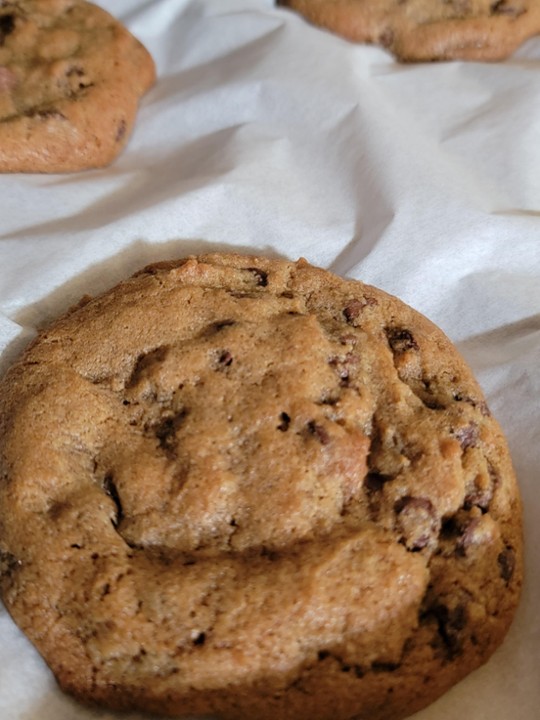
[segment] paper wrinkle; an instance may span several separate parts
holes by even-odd
[[[489,663],[416,718],[420,720],[536,720],[540,701],[540,560],[540,495],[538,489],[540,402],[540,38],[530,40],[504,63],[435,63],[399,65],[381,48],[355,45],[307,24],[298,16],[264,0],[103,0],[101,5],[124,20],[153,53],[160,80],[143,101],[127,150],[109,168],[70,175],[0,175],[0,371],[4,371],[39,328],[68,309],[84,294],[96,295],[150,262],[221,249],[295,259],[301,256],[342,275],[359,278],[398,296],[428,316],[455,341],[486,391],[488,403],[507,434],[524,496],[527,576],[523,600],[509,637]],[[60,693],[43,663],[0,606],[0,717],[4,720],[116,720],[114,713],[84,709]],[[143,720],[136,712],[126,720]]]

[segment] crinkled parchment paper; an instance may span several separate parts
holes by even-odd
[[[67,175],[0,175],[0,362],[4,370],[40,327],[84,295],[99,293],[148,262],[216,249],[248,251],[295,259],[300,256],[340,274],[363,279],[401,297],[440,325],[465,355],[483,385],[491,408],[507,433],[524,498],[527,551],[527,577],[522,603],[508,638],[489,663],[415,718],[419,720],[536,720],[540,714],[540,38],[531,40],[506,62],[399,65],[381,49],[354,45],[310,26],[291,13],[275,9],[271,0],[103,0],[101,5],[122,19],[154,54],[160,81],[144,100],[131,141],[123,155],[108,169]],[[83,709],[60,693],[46,667],[0,605],[0,719],[5,720],[113,720],[113,713]]]

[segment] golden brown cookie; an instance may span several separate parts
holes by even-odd
[[[361,282],[344,280],[306,263],[217,254],[151,266],[94,300],[86,301],[39,335],[0,384],[0,587],[6,607],[51,667],[63,689],[85,702],[173,715],[212,714],[228,719],[289,720],[396,720],[426,705],[488,658],[502,640],[517,605],[522,578],[520,500],[505,440],[468,368],[441,331],[401,301]]]
[[[277,4],[293,8],[315,24],[324,27],[353,41],[378,44],[388,49],[401,61],[423,61],[459,59],[492,61],[504,59],[514,52],[525,40],[540,33],[540,0],[277,0]]]
[[[0,172],[64,172],[104,166],[110,163],[124,147],[132,130],[140,98],[155,81],[154,62],[143,46],[116,20],[103,10],[82,0],[1,0],[0,5]]]

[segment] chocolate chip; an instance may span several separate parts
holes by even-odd
[[[120,142],[124,137],[126,133],[127,127],[126,121],[123,119],[119,122],[115,138],[115,142]],[[86,86],[81,83],[79,86],[81,89]]]
[[[352,299],[348,304],[343,310],[343,314],[346,320],[350,323],[356,319],[360,314],[365,305],[366,304],[357,299]]]
[[[204,632],[200,632],[197,636],[193,641],[193,645],[199,646],[203,645],[206,641],[206,635]]]
[[[233,357],[231,353],[227,350],[223,350],[220,354],[218,360],[218,367],[229,367],[233,361]]]
[[[504,551],[499,554],[497,559],[500,571],[500,577],[508,583],[511,579],[515,570],[515,553],[512,547],[507,546]]]
[[[253,267],[249,267],[245,269],[254,274],[257,280],[257,285],[265,288],[268,284],[268,273],[258,268]]]
[[[76,97],[79,91],[92,87],[94,84],[81,66],[73,66],[68,69],[65,76],[68,78],[70,87],[70,97]],[[124,120],[120,121],[125,124]]]
[[[21,561],[18,559],[11,553],[7,551],[0,550],[0,576],[3,575],[9,576],[22,565]]]
[[[330,441],[330,436],[325,428],[319,424],[314,421],[310,421],[307,425],[309,432],[317,437],[317,438],[322,445],[327,445]]]
[[[446,648],[448,659],[454,659],[462,652],[462,642],[459,636],[459,632],[465,627],[467,620],[467,616],[466,609],[463,605],[459,605],[451,611],[444,605],[437,605],[430,610],[428,614],[433,616],[436,619],[438,627],[438,633]]]
[[[463,450],[474,447],[477,445],[479,438],[479,432],[478,425],[474,422],[472,422],[467,425],[453,432],[454,435],[459,442]]]
[[[385,475],[379,473],[373,472],[369,472],[366,476],[364,480],[364,486],[368,491],[372,492],[376,492],[380,491],[385,483],[393,479],[391,476]]]
[[[418,350],[418,345],[412,334],[409,330],[400,328],[386,328],[386,334],[390,347],[394,353],[401,354],[409,350]]]
[[[428,498],[405,496],[394,503],[394,509],[398,516],[398,525],[402,534],[401,541],[412,552],[424,549],[438,533],[440,523],[435,515],[434,507]]]
[[[280,423],[277,427],[279,430],[284,432],[288,430],[291,420],[290,416],[285,412],[280,413]]]
[[[318,661],[323,661],[329,658],[339,664],[339,670],[343,673],[349,673],[353,671],[356,677],[360,678],[364,677],[365,673],[364,669],[359,665],[352,665],[346,662],[338,655],[328,650],[324,649],[318,652],[317,657]]]
[[[368,296],[361,298],[355,298],[350,300],[342,311],[346,321],[350,324],[354,324],[354,322],[360,315],[366,306],[372,306],[378,304],[376,299]]]
[[[487,511],[493,495],[492,488],[486,488],[484,489],[476,489],[472,492],[466,495],[464,502],[464,509],[469,510],[473,507],[478,507],[483,511]]]
[[[4,44],[6,37],[12,33],[15,28],[15,16],[11,14],[0,15],[0,47]]]
[[[465,555],[467,548],[474,544],[475,540],[476,532],[481,522],[481,517],[476,517],[469,521],[462,530],[462,532],[456,544],[456,550],[459,555]]]

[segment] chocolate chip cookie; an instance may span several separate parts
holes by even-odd
[[[140,98],[155,81],[154,63],[146,49],[115,19],[95,5],[79,0],[0,0],[0,172],[64,172],[104,166],[110,163],[124,147],[132,130]]]
[[[49,664],[63,689],[84,702],[175,715],[209,714],[231,719],[394,720],[422,708],[486,660],[500,644],[515,612],[522,580],[520,500],[506,443],[471,372],[441,330],[399,300],[358,281],[345,280],[308,264],[239,255],[216,254],[152,265],[98,298],[84,301],[39,336],[6,375],[0,387],[0,587],[6,607]]]
[[[495,61],[508,57],[527,39],[540,33],[540,0],[277,0],[277,4],[293,8],[314,23],[337,33],[353,41],[378,44],[386,48],[402,61],[424,61],[457,59]]]

